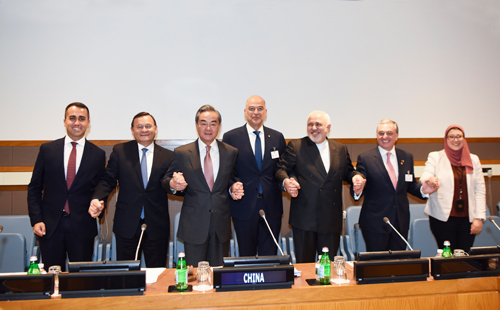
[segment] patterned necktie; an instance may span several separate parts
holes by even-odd
[[[67,189],[69,190],[74,180],[76,173],[76,148],[77,142],[71,142],[71,143],[73,147],[70,154],[68,162],[67,171],[66,181],[67,185]],[[69,204],[67,200],[64,207],[64,211],[68,214],[70,214]]]
[[[262,163],[262,149],[260,135],[260,131],[254,131],[252,132],[256,135],[255,148],[255,157],[259,170],[261,169]],[[262,194],[263,190],[262,189],[261,183],[259,181],[259,194]]]
[[[147,158],[146,154],[148,150],[147,148],[142,148],[143,153],[141,161],[141,171],[144,188],[146,188],[148,183],[148,173],[147,162]],[[141,219],[144,219],[144,205],[142,208],[141,215]]]
[[[392,164],[391,163],[390,158],[391,154],[389,151],[387,154],[387,169],[391,180],[393,184],[395,190],[397,187],[397,180],[394,168]]]
[[[206,155],[204,159],[204,175],[207,183],[210,189],[210,191],[212,191],[214,183],[214,178],[212,162],[210,154],[210,146],[206,146]]]

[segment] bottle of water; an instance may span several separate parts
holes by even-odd
[[[444,241],[444,246],[442,256],[444,258],[453,257],[453,255],[450,248],[450,242],[448,241]]]
[[[435,258],[442,258],[443,256],[443,249],[437,249],[437,256],[436,254]]]
[[[188,274],[187,265],[185,259],[185,253],[183,252],[179,252],[178,257],[175,274],[175,285],[177,290],[182,291],[186,290],[188,286],[188,277],[187,272]]]
[[[320,263],[322,255],[318,255],[318,259],[315,265],[316,271],[316,281],[319,281],[319,273]]]
[[[29,275],[33,275],[40,274],[40,271],[37,263],[37,259],[36,255],[32,255],[30,258],[30,263],[27,274]]]
[[[331,272],[331,262],[329,256],[329,251],[328,247],[323,247],[322,251],[323,253],[320,261],[319,278],[320,284],[325,285],[330,284]]]

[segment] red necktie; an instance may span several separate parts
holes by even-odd
[[[397,180],[394,168],[392,164],[391,165],[390,157],[391,153],[389,151],[387,154],[387,169],[391,180],[393,184],[395,190],[397,187]]]
[[[206,155],[204,159],[204,175],[207,183],[210,189],[210,191],[212,191],[214,183],[214,179],[213,168],[210,153],[210,146],[206,146]]]
[[[74,180],[76,173],[76,148],[77,142],[71,142],[73,148],[72,148],[68,162],[67,171],[66,181],[67,185],[67,189],[69,190]],[[68,201],[66,201],[66,203],[64,207],[64,211],[68,214],[70,214],[70,211]]]

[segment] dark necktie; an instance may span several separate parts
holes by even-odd
[[[256,135],[255,146],[255,157],[259,170],[261,169],[262,163],[262,149],[260,135],[260,131],[256,131],[252,132]],[[259,194],[262,194],[263,191],[260,182],[259,183]]]
[[[214,178],[212,162],[210,154],[210,146],[206,146],[206,155],[204,159],[204,175],[207,183],[210,189],[210,191],[212,191],[214,183]]]
[[[77,142],[71,142],[71,143],[73,147],[70,154],[68,162],[67,171],[66,181],[67,185],[67,189],[69,190],[74,180],[76,173],[76,148]],[[69,204],[67,200],[64,207],[64,211],[68,214],[70,214]]]
[[[395,190],[397,187],[397,180],[394,168],[392,164],[391,165],[390,157],[391,153],[389,151],[387,154],[387,167],[390,178],[393,184]]]
[[[147,148],[144,148],[142,149],[143,153],[141,161],[141,171],[143,182],[144,188],[146,188],[148,183],[148,175],[147,162],[147,158],[146,154],[148,150]],[[144,205],[142,208],[141,215],[141,219],[144,219]]]

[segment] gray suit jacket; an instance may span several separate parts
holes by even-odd
[[[229,189],[237,180],[235,167],[238,153],[237,149],[222,142],[217,141],[219,150],[220,165],[212,192],[210,190],[204,176],[201,165],[198,145],[198,141],[174,149],[174,154],[172,162],[167,172],[162,180],[163,189],[168,192],[174,193],[170,188],[170,182],[174,172],[182,172],[185,179],[188,184],[187,188],[181,192],[177,192],[174,194],[184,196],[184,201],[182,206],[178,234],[179,238],[189,243],[196,244],[201,244],[206,241],[209,231],[211,213],[213,216],[214,224],[217,236],[221,242],[226,242],[230,240],[231,236],[231,213]]]

